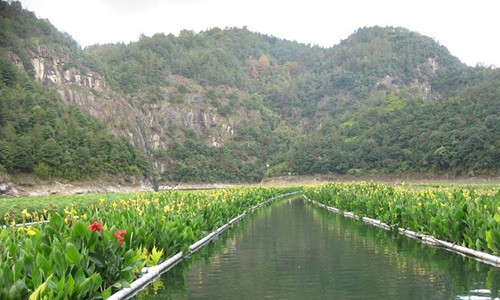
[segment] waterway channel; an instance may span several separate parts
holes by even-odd
[[[500,299],[500,269],[444,250],[428,246],[407,237],[380,229],[356,220],[349,219],[315,206],[300,199],[292,200],[282,200],[248,215],[241,221],[208,245],[183,261],[136,295],[134,299],[474,299],[479,300]]]

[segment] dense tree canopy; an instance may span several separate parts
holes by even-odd
[[[63,103],[55,92],[47,89],[27,77],[10,66],[5,56],[0,53],[0,92],[2,96],[0,103],[0,170],[10,172],[18,171],[27,172],[34,172],[38,175],[45,178],[54,176],[78,179],[97,176],[105,173],[124,174],[142,174],[144,170],[144,160],[140,157],[129,143],[122,139],[117,138],[108,133],[106,127],[100,122],[84,114],[75,106],[68,106]]]
[[[75,107],[62,104],[55,92],[33,81],[34,70],[30,60],[30,49],[42,45],[67,55],[64,67],[91,70],[104,76],[109,87],[137,106],[168,102],[179,107],[190,105],[184,96],[196,93],[192,85],[177,82],[193,82],[202,87],[202,103],[207,110],[215,110],[219,117],[237,119],[232,138],[215,147],[209,137],[177,124],[169,124],[169,148],[152,151],[153,161],[167,162],[168,170],[158,175],[169,181],[258,181],[265,175],[336,173],[404,173],[423,172],[457,174],[498,174],[500,159],[500,70],[486,67],[467,67],[434,40],[403,28],[385,27],[361,28],[337,45],[328,49],[289,41],[252,32],[244,28],[211,29],[200,33],[184,30],[178,36],[161,34],[143,36],[136,42],[92,46],[82,50],[74,40],[58,31],[47,21],[36,19],[33,14],[22,10],[18,2],[0,2],[0,169],[9,172],[20,171],[35,172],[41,176],[59,176],[75,178],[111,173],[144,172],[144,162],[128,142],[110,135],[101,123],[86,116]],[[14,53],[20,58],[23,68],[14,65],[8,53]]]

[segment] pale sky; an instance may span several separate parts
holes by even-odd
[[[198,32],[213,28],[240,27],[246,26],[249,30],[307,44],[331,47],[347,37],[360,27],[377,25],[384,26],[404,27],[430,37],[448,48],[452,54],[468,65],[474,66],[478,63],[500,67],[500,0],[454,0],[295,0],[84,0],[20,0],[24,7],[33,12],[40,18],[47,19],[60,30],[68,33],[83,47],[94,44],[137,41],[141,34],[151,36],[156,33],[173,34],[177,36],[182,29],[192,30]]]

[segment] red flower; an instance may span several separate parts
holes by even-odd
[[[122,244],[124,239],[124,235],[126,234],[126,230],[119,230],[115,232],[114,237],[118,239],[118,243],[121,244]]]
[[[88,229],[92,230],[90,231],[95,231],[102,232],[103,230],[103,229],[102,225],[100,221],[95,221],[90,225],[89,224]]]

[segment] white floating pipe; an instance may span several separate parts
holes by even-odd
[[[327,207],[327,210],[332,212],[339,213],[340,213],[340,210],[336,208],[332,207]]]
[[[449,251],[470,257],[477,260],[500,268],[500,257],[487,253],[475,250],[455,244],[449,242],[436,239],[435,237],[419,233],[403,228],[398,228],[399,233],[412,238],[421,240],[423,243],[444,248]],[[362,220],[375,226],[390,230],[391,228],[389,225],[378,220],[366,217],[363,217]],[[327,210],[338,213],[342,213],[342,211],[336,208],[327,206],[316,201],[308,198],[304,194],[304,198],[308,201],[321,207],[326,207]],[[358,219],[360,218],[352,212],[343,212],[343,216]]]
[[[387,224],[378,220],[366,217],[363,217],[362,220],[367,223],[369,223],[377,227],[387,230],[391,230],[391,227]]]
[[[433,238],[429,236],[425,235],[421,237],[421,240],[425,243],[427,244],[436,246],[437,244]]]
[[[231,225],[237,222],[242,218],[245,216],[246,212],[243,212],[243,213],[232,219],[227,223],[230,225]]]
[[[423,235],[421,233],[417,233],[413,231],[407,229],[401,228],[399,226],[398,231],[399,233],[411,238],[420,239],[421,239]]]
[[[299,191],[295,191],[297,192],[292,192],[277,196],[270,198],[264,201],[259,204],[256,205],[251,208],[250,209],[251,213],[252,212],[261,207],[268,204],[269,203],[275,200],[289,196],[294,195],[299,193]]]
[[[220,227],[216,230],[217,234],[219,234],[226,230],[228,228],[228,224],[224,224],[224,225]]]
[[[190,252],[194,252],[195,251],[213,238],[213,237],[218,234],[216,232],[212,232],[188,247]]]
[[[125,299],[132,295],[132,294],[136,292],[163,272],[168,269],[174,266],[177,262],[181,260],[183,255],[181,251],[175,255],[159,265],[154,267],[148,268],[148,272],[130,284],[130,287],[122,289],[110,296],[107,300],[120,300]]]
[[[14,225],[2,225],[1,229],[2,228],[3,229],[11,227],[26,227],[30,226],[39,225],[50,222],[50,220],[43,220],[45,221],[32,222],[22,223],[18,223]]]
[[[146,285],[162,273],[172,267],[184,257],[182,251],[164,262],[156,266],[142,269],[142,276],[130,284],[130,287],[121,289],[117,292],[106,299],[116,300],[120,300],[128,298]],[[213,238],[227,229],[229,225],[231,225],[239,221],[246,215],[247,211],[244,211],[243,213],[232,219],[226,224],[213,231],[208,235],[189,246],[189,251],[194,252]],[[297,192],[290,193],[271,198],[255,206],[250,209],[252,212],[267,203],[277,199],[299,193]]]
[[[192,252],[196,251],[197,250],[202,246],[221,233],[227,229],[229,225],[227,224],[225,224],[213,231],[209,234],[203,238],[199,240],[190,246],[189,247],[189,251]],[[241,218],[240,216],[245,215],[243,214],[237,217]]]
[[[343,214],[344,216],[349,218],[358,219],[357,215],[352,212],[344,212]]]
[[[182,251],[180,252],[177,253],[177,254],[154,267],[153,266],[154,270],[157,270],[158,274],[160,274],[174,266],[174,265],[182,259],[183,255]]]
[[[427,237],[428,240],[433,239],[435,244],[451,250],[460,254],[464,254],[478,258],[484,262],[490,264],[497,266],[500,266],[500,257],[490,254],[472,249],[462,246],[445,241],[441,240],[431,237]]]

